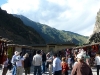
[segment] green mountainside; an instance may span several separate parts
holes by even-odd
[[[45,39],[46,43],[69,43],[67,42],[73,43],[79,45],[85,44],[88,38],[87,36],[80,35],[76,33],[70,32],[71,31],[58,30],[47,25],[38,23],[31,20],[21,15],[12,14],[17,17],[18,17],[22,20],[24,24],[33,28]]]
[[[5,37],[3,38],[8,38],[9,40],[13,40],[13,43],[18,44],[28,45],[39,44],[45,44],[45,42],[43,38],[42,39],[41,35],[38,34],[36,30],[35,30],[31,27],[24,25],[24,24],[19,18],[12,16],[14,15],[9,14],[5,11],[0,8],[0,36]]]

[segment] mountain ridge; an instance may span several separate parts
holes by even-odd
[[[28,45],[39,44],[44,44],[45,42],[43,38],[37,33],[37,31],[32,28],[32,27],[24,25],[24,24],[19,18],[15,17],[11,14],[8,14],[4,9],[3,11],[0,7],[0,36],[5,37],[3,38],[8,38],[9,40],[13,40],[13,43],[18,44]]]
[[[53,28],[47,25],[36,22],[33,21],[22,15],[18,15],[14,14],[12,15],[19,18],[23,21],[24,24],[33,28],[45,39],[46,43],[55,43],[53,42],[58,43],[64,43],[68,42],[78,44],[82,44],[86,43],[86,42],[88,38],[88,36],[84,36],[73,32],[62,30],[58,30],[55,28]]]

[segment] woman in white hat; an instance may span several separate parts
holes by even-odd
[[[71,74],[72,75],[93,75],[92,72],[91,68],[88,66],[90,65],[88,65],[84,62],[84,58],[82,54],[78,54],[77,57],[77,62],[73,68]]]

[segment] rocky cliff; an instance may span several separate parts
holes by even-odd
[[[100,9],[97,13],[96,20],[93,32],[94,33],[90,36],[88,41],[90,44],[100,42]]]

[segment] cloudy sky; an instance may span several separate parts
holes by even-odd
[[[100,7],[100,0],[0,0],[0,5],[2,9],[7,11],[8,13],[13,14],[17,14],[22,15],[32,20],[33,21],[39,22],[43,24],[49,25],[51,27],[61,30],[69,31],[73,32],[86,36],[90,36],[92,34],[96,19],[97,12],[99,11]]]

